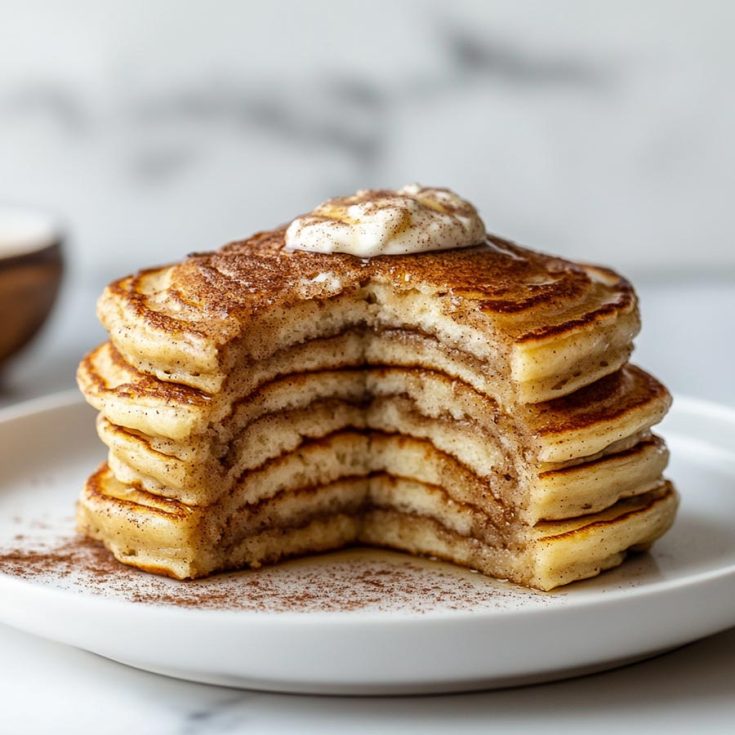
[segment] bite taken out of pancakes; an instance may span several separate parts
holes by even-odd
[[[612,271],[543,255],[491,235],[467,247],[363,258],[346,252],[315,252],[290,248],[284,228],[114,282],[101,295],[98,312],[111,339],[84,358],[77,376],[86,399],[99,411],[98,432],[109,448],[108,462],[91,476],[77,506],[80,531],[105,543],[120,561],[184,579],[359,543],[436,556],[526,585],[548,590],[620,564],[628,551],[646,548],[673,523],[678,495],[662,475],[668,459],[667,447],[651,430],[671,405],[667,389],[628,360],[640,324],[636,296],[630,284]],[[412,195],[407,222],[429,222],[421,197]],[[425,205],[455,211],[441,199]],[[401,244],[428,240],[421,233]],[[329,217],[321,214],[314,221],[329,226]],[[360,217],[375,216],[363,206]]]

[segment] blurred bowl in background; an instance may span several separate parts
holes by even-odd
[[[58,221],[48,213],[28,207],[0,204],[0,366],[33,338],[50,314],[58,293],[63,269],[62,249],[63,233]]]

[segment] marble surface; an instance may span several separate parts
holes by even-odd
[[[566,733],[645,732],[664,729],[667,733],[730,732],[735,716],[735,628],[655,659],[610,672],[554,684],[505,691],[438,697],[364,699],[292,696],[230,690],[178,681],[134,670],[95,656],[0,626],[0,732],[34,735],[98,732],[145,735],[214,735],[220,733],[337,733],[394,732],[409,733],[562,732]],[[674,390],[735,406],[732,366],[735,352],[732,318],[735,313],[735,280],[712,277],[667,281],[637,280],[643,306],[645,329],[638,342],[637,359],[660,375]],[[53,320],[38,342],[5,371],[0,406],[69,386],[80,352],[103,337],[94,320],[92,306],[98,286],[68,289]]]
[[[735,716],[735,629],[648,661],[610,672],[554,684],[476,694],[403,698],[336,698],[270,694],[232,690],[182,682],[134,670],[89,654],[0,627],[0,648],[4,658],[0,673],[1,728],[4,733],[27,735],[104,733],[110,735],[224,735],[232,733],[347,735],[371,733],[413,733],[417,735],[481,733],[630,733],[665,732],[671,734],[730,733]]]

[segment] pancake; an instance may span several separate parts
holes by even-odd
[[[366,261],[348,255],[295,252],[284,250],[284,230],[276,230],[228,245],[217,252],[193,255],[181,264],[142,272],[110,284],[99,301],[98,314],[116,348],[130,365],[163,381],[187,385],[215,395],[236,366],[258,363],[288,348],[313,340],[335,337],[356,328],[367,327],[364,351],[369,352],[374,332],[398,330],[409,336],[481,364],[485,379],[505,404],[536,402],[565,395],[623,366],[631,351],[631,340],[640,328],[636,297],[629,283],[609,269],[576,264],[534,252],[493,236],[477,247],[445,252],[372,258]]]
[[[480,479],[484,487],[520,507],[529,521],[600,509],[660,477],[669,456],[660,440],[651,438],[649,427],[659,419],[667,404],[666,394],[649,396],[650,405],[636,405],[637,419],[631,423],[629,413],[616,408],[617,418],[624,417],[612,432],[603,426],[604,444],[580,443],[582,451],[597,450],[593,455],[569,457],[570,442],[563,440],[562,428],[577,433],[580,427],[572,421],[560,422],[552,447],[565,446],[564,462],[541,462],[533,458],[546,453],[523,441],[537,435],[531,432],[511,432],[499,415],[496,423],[480,414],[476,422],[461,412],[462,402],[456,400],[454,417],[432,412],[431,407],[408,398],[403,392],[374,397],[370,403],[353,403],[332,399],[316,400],[302,408],[269,413],[247,424],[226,441],[202,438],[182,445],[156,439],[116,426],[102,415],[97,422],[100,436],[110,448],[109,462],[118,478],[137,483],[146,490],[191,504],[210,505],[231,490],[244,473],[253,471],[313,440],[327,437],[345,429],[373,429],[369,436],[382,434],[416,438],[462,465]],[[383,389],[407,386],[394,371],[381,370],[380,378],[393,371],[394,382],[382,384]],[[370,470],[379,470],[381,458],[365,458]],[[599,415],[597,428],[614,417]],[[345,383],[348,389],[356,376],[349,374]],[[461,422],[475,424],[470,434]],[[549,428],[548,416],[544,416],[544,427]]]
[[[669,457],[666,445],[652,431],[672,402],[664,385],[628,361],[640,323],[636,296],[629,282],[610,270],[537,253],[492,235],[454,250],[371,257],[288,249],[283,228],[112,282],[98,301],[98,314],[110,337],[79,364],[78,383],[88,402],[99,411],[97,430],[109,450],[107,462],[90,478],[81,495],[77,516],[81,533],[101,541],[124,563],[181,579],[274,562],[292,556],[363,544],[440,557],[497,577],[547,590],[620,564],[629,550],[646,548],[672,524],[679,501],[675,489],[662,477]],[[464,231],[441,193],[425,213]],[[317,229],[323,220],[353,227],[352,215],[329,208],[306,219]],[[373,194],[358,196],[361,207]]]
[[[147,435],[181,440],[213,429],[226,432],[233,421],[243,424],[265,414],[305,405],[318,398],[343,396],[346,391],[359,398],[381,390],[380,385],[413,379],[414,386],[430,383],[437,400],[456,402],[458,392],[464,405],[474,404],[473,415],[497,415],[501,410],[496,400],[460,378],[444,372],[409,365],[407,370],[366,370],[366,363],[345,364],[345,351],[330,350],[318,360],[304,360],[304,348],[299,348],[294,359],[282,359],[272,370],[259,365],[257,369],[268,376],[256,381],[254,369],[246,371],[249,378],[246,388],[211,397],[186,387],[158,380],[129,366],[109,342],[90,353],[82,362],[77,374],[80,387],[88,402],[117,425],[137,430]],[[514,406],[513,415],[520,415],[543,446],[541,461],[557,461],[574,458],[574,444],[585,442],[583,454],[598,451],[637,423],[657,423],[669,408],[670,398],[665,388],[651,376],[631,365],[569,398],[536,405]],[[345,367],[360,367],[359,371],[348,371]],[[621,422],[628,422],[629,428],[620,429]]]
[[[669,483],[661,482],[647,493],[621,501],[600,513],[518,529],[488,524],[483,510],[451,500],[441,487],[381,474],[355,478],[280,492],[270,500],[247,505],[230,514],[202,510],[123,486],[104,465],[88,482],[78,507],[79,526],[88,536],[102,540],[119,560],[137,567],[181,579],[203,576],[213,572],[246,566],[254,568],[292,556],[340,548],[353,543],[380,546],[434,556],[545,590],[596,574],[620,563],[628,551],[646,548],[670,527],[678,498]]]
[[[573,513],[604,507],[625,493],[639,473],[649,481],[654,468],[661,472],[668,456],[659,441],[627,454],[628,482],[607,483],[600,468],[594,470],[596,493],[582,491],[584,471],[593,469],[589,460],[613,452],[629,450],[648,437],[650,427],[660,420],[671,401],[664,387],[637,367],[629,366],[570,397],[549,403],[521,407],[512,418],[501,411],[496,403],[461,382],[425,369],[382,368],[306,373],[274,380],[229,407],[228,418],[212,425],[212,430],[180,442],[119,426],[102,414],[97,425],[102,439],[111,449],[110,463],[122,479],[139,482],[148,490],[192,504],[212,504],[241,474],[312,439],[346,428],[366,428],[430,439],[441,450],[453,455],[482,477],[511,472],[515,478],[530,475],[529,482],[545,487],[527,501],[515,494],[515,502],[523,504],[532,520],[554,516],[556,502]],[[93,401],[103,406],[102,394],[139,394],[134,382],[106,389],[113,379],[96,373]],[[175,411],[176,404],[165,383],[160,383],[160,403]],[[570,464],[583,463],[575,472],[555,473]],[[459,421],[472,424],[475,429],[468,438]],[[151,391],[156,379],[138,375]],[[608,472],[618,471],[609,462],[599,464]],[[84,369],[89,372],[98,361],[89,358]],[[110,352],[109,346],[97,351]]]

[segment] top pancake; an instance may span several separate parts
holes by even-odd
[[[494,236],[478,247],[413,255],[385,256],[364,260],[348,255],[285,251],[282,228],[231,244],[214,253],[194,254],[178,265],[140,272],[109,285],[99,301],[99,316],[117,349],[132,366],[159,379],[191,386],[211,394],[220,390],[230,370],[309,340],[334,336],[356,327],[391,330],[402,329],[465,353],[475,360],[495,366],[499,380],[511,386],[507,395],[499,397],[506,403],[531,403],[563,396],[618,369],[627,360],[639,323],[636,297],[629,283],[612,271],[536,253]]]

